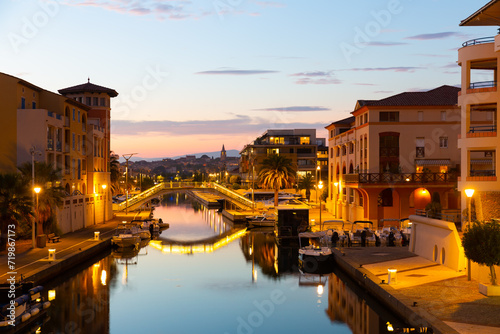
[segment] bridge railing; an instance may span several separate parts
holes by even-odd
[[[254,204],[250,199],[248,199],[240,194],[229,189],[216,183],[211,183],[211,186],[216,190],[226,196],[227,196],[233,200],[248,207],[252,208]]]

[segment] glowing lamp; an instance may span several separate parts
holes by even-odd
[[[473,195],[475,190],[473,189],[465,189],[466,196],[469,198],[471,198]]]

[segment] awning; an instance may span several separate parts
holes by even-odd
[[[451,164],[450,160],[448,159],[417,159],[416,158],[415,163],[417,166],[450,166]]]
[[[471,159],[470,162],[470,164],[475,165],[492,165],[493,161],[492,159]]]

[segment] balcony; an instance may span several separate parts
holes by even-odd
[[[48,140],[47,138],[47,150],[52,151],[54,150],[54,143],[53,139],[49,138]]]
[[[57,141],[56,144],[56,150],[57,152],[61,152],[62,150],[62,143],[61,141]]]
[[[454,173],[404,173],[400,174],[390,173],[360,173],[358,174],[348,174],[344,176],[344,183],[351,183],[374,184],[392,184],[399,183],[397,184],[434,183],[451,183],[457,181],[457,175]]]
[[[491,37],[485,37],[471,40],[467,41],[462,44],[463,47],[471,46],[488,43],[494,43],[495,37],[493,36]]]

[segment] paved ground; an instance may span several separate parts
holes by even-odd
[[[44,269],[49,265],[48,259],[49,249],[55,249],[56,261],[73,255],[77,252],[95,245],[94,232],[99,231],[101,240],[111,237],[118,223],[124,220],[133,220],[136,216],[146,218],[150,213],[144,211],[141,213],[131,212],[127,215],[123,214],[118,214],[114,219],[102,224],[95,225],[81,230],[63,235],[58,243],[47,243],[45,248],[31,248],[31,241],[21,243],[14,260],[16,276],[16,280],[28,277]],[[8,266],[8,261],[7,254],[5,251],[0,254],[0,283],[6,283],[6,281],[12,274],[6,274],[13,271]]]
[[[500,297],[487,297],[479,293],[477,280],[467,281],[466,273],[460,273],[409,252],[406,247],[353,247],[342,249],[346,257],[372,273],[382,280],[388,281],[388,268],[397,268],[397,283],[391,286],[426,310],[456,330],[460,333],[489,334],[500,333]]]

